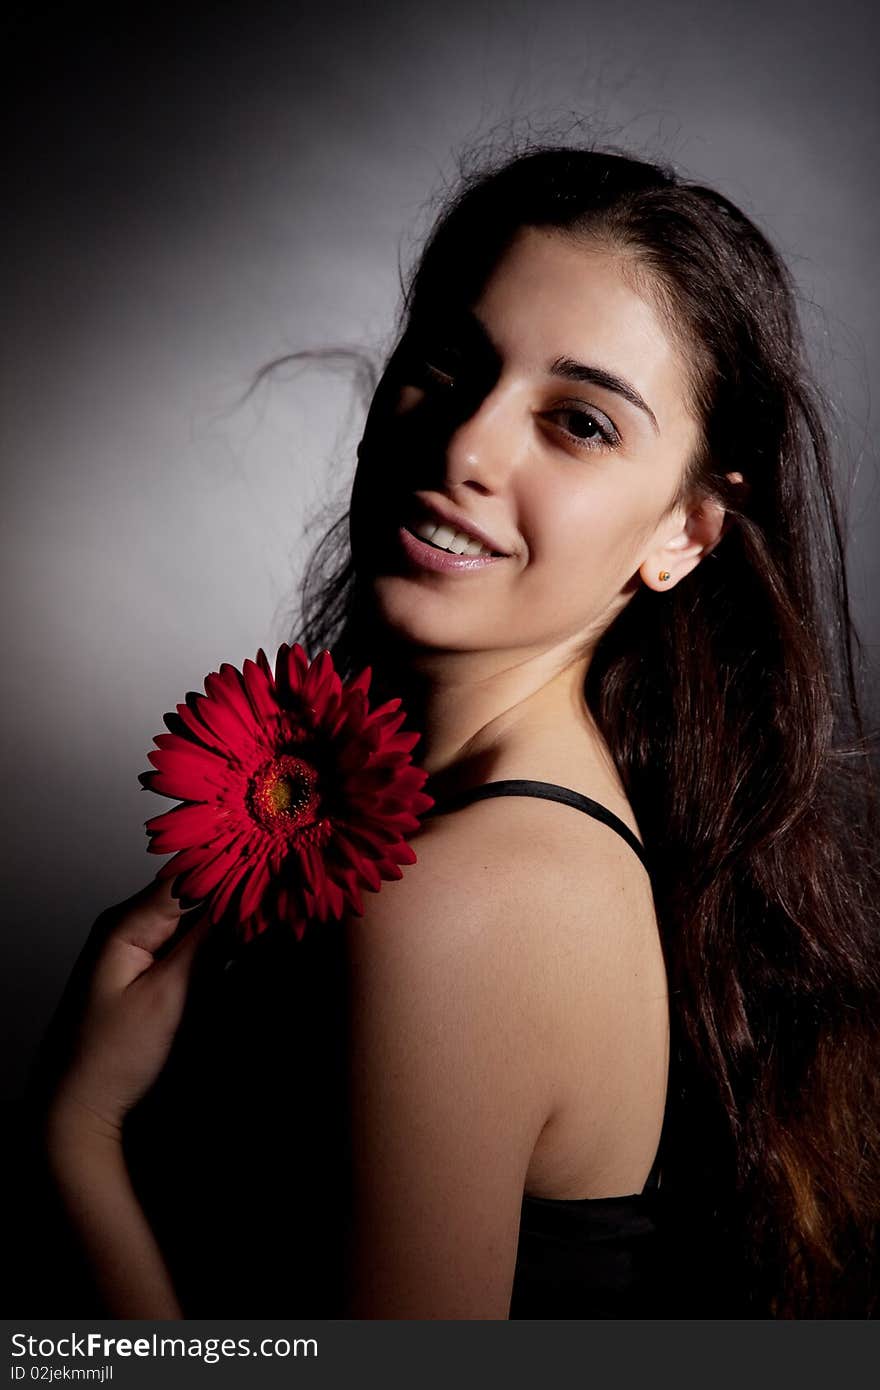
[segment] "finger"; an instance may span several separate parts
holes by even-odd
[[[115,924],[109,932],[94,970],[92,986],[95,995],[106,996],[121,991],[154,963],[156,952],[171,938],[178,927],[182,913],[181,904],[172,896],[168,882],[155,880],[114,909]]]
[[[171,895],[169,886],[155,879],[129,898],[104,910],[95,921],[74,963],[64,992],[77,998],[93,989],[97,966],[102,962],[109,942],[122,928],[128,934],[127,918],[132,915],[143,924],[144,909],[155,908],[159,914],[173,914],[170,927],[157,930],[155,922],[152,929],[158,939],[173,932],[175,919],[179,920],[180,908]],[[150,942],[147,938],[151,934],[148,926],[141,943],[149,950]]]
[[[216,933],[207,913],[196,911],[190,914],[191,921],[184,919],[183,933],[168,952],[131,985],[134,990],[147,989],[155,1000],[160,1001],[164,1016],[179,1023],[192,985],[194,964],[198,960],[206,939]]]
[[[190,978],[194,963],[205,941],[215,933],[217,929],[211,922],[208,913],[196,911],[189,915],[189,922],[183,918],[185,930],[168,953],[154,965],[153,970],[157,980],[178,979],[185,988]]]
[[[184,909],[180,901],[172,893],[171,880],[156,877],[116,909],[130,926],[129,937],[153,953],[160,947],[177,928]]]

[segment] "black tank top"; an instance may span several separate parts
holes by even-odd
[[[665,1309],[661,1183],[661,1157],[667,1125],[666,1118],[654,1162],[642,1192],[604,1198],[554,1199],[523,1194],[518,1248],[510,1311],[510,1319],[650,1318],[662,1316]],[[524,795],[558,801],[580,810],[620,834],[648,870],[647,852],[627,825],[608,808],[582,794],[556,784],[526,779],[505,779],[471,788],[437,802],[427,816],[446,813],[481,798],[504,795]]]
[[[268,931],[245,945],[221,929],[205,943],[191,983],[184,1019],[161,1078],[129,1117],[124,1135],[129,1172],[161,1245],[187,1317],[344,1318],[344,1243],[350,1223],[348,1111],[344,1103],[348,1063],[345,997],[346,963],[340,932],[309,930],[299,943],[288,930]],[[668,1103],[657,1158],[643,1192],[598,1199],[550,1199],[523,1195],[510,1318],[752,1317],[736,1281],[734,1257],[691,1210],[690,1188],[676,1205]],[[29,1244],[34,1253],[32,1304],[49,1316],[95,1316],[105,1311],[80,1256],[70,1245],[49,1183],[35,1158],[32,1178],[43,1200],[27,1202]],[[604,822],[644,857],[633,833],[607,809],[568,788],[519,780],[486,784],[432,808],[431,815],[486,795],[519,794],[561,800]]]

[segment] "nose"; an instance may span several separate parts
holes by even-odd
[[[445,454],[445,475],[447,488],[468,487],[479,492],[488,493],[500,490],[508,480],[516,461],[517,433],[513,417],[515,406],[510,397],[496,387],[470,406],[466,417],[459,420],[448,439]]]

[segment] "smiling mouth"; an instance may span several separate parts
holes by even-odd
[[[439,523],[429,517],[418,517],[402,523],[406,530],[417,540],[441,552],[462,558],[504,558],[502,552],[495,551],[477,538],[472,536],[468,532],[452,526],[448,523]],[[447,544],[438,543],[434,538],[438,532],[444,533]],[[453,540],[462,548],[456,549],[452,546]]]
[[[465,551],[456,551],[448,547],[437,544],[434,540],[418,534],[412,526],[406,525],[405,529],[416,539],[442,553],[464,558],[473,558]],[[480,558],[501,558],[500,552],[489,551],[485,546],[482,551],[474,552]]]
[[[409,526],[405,527],[409,532],[409,534],[420,540],[424,543],[429,545],[433,548],[450,554],[457,553],[450,550],[446,547],[438,546],[433,540],[429,540],[424,537],[418,536],[416,532]]]
[[[397,534],[404,553],[412,564],[421,569],[446,573],[468,573],[494,566],[506,557],[491,552],[484,548],[475,553],[466,551],[460,554],[441,545],[436,544],[411,529],[409,525],[400,523]]]

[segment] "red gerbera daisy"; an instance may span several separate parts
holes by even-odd
[[[361,887],[378,892],[382,880],[402,878],[401,865],[417,862],[404,837],[418,828],[420,815],[435,803],[421,789],[429,774],[411,763],[410,754],[421,734],[398,732],[406,717],[397,698],[370,712],[367,699],[371,667],[344,686],[326,650],[310,663],[301,645],[281,645],[273,673],[262,648],[241,672],[227,662],[205,678],[205,696],[191,691],[173,714],[163,716],[170,732],[157,735],[148,757],[156,770],[140,774],[142,785],[184,803],[146,822],[150,853],[176,852],[157,877],[174,879],[174,896],[195,901],[207,899],[212,923],[232,909],[246,941],[265,930],[274,919],[289,923],[300,940],[309,919],[340,918],[346,910],[362,915]]]

